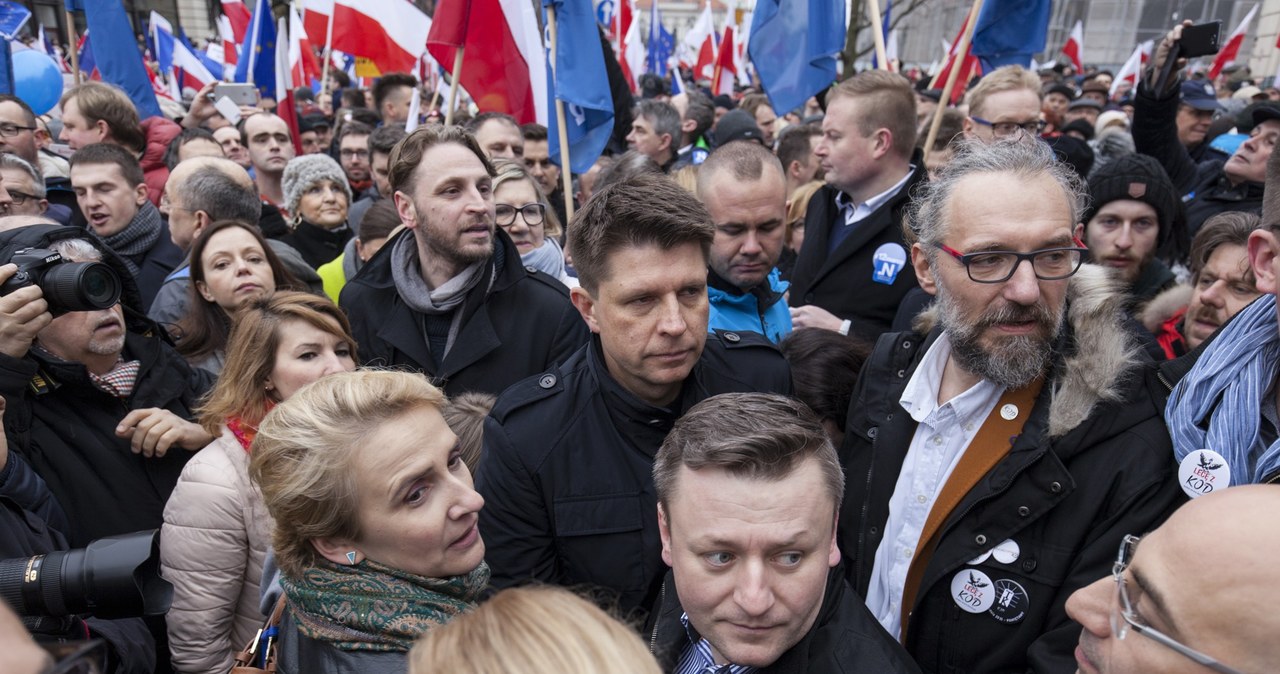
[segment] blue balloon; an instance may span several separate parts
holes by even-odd
[[[15,94],[30,106],[35,114],[40,115],[49,111],[57,105],[63,91],[63,79],[62,74],[53,59],[43,52],[32,50],[22,50],[12,54]]]

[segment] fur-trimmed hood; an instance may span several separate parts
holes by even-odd
[[[1123,395],[1123,382],[1137,370],[1141,362],[1141,347],[1135,335],[1124,326],[1124,309],[1127,299],[1122,282],[1101,266],[1085,263],[1069,282],[1067,297],[1067,326],[1055,349],[1057,361],[1052,370],[1053,385],[1049,416],[1049,437],[1062,437],[1086,420],[1099,403],[1119,401]],[[929,334],[937,324],[936,307],[931,307],[915,317],[913,328],[921,334]]]

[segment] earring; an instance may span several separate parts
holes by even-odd
[[[357,562],[357,551],[350,551],[346,553],[346,557],[350,565],[355,565]]]

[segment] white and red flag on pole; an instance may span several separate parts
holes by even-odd
[[[521,124],[532,122],[547,123],[548,98],[546,53],[533,4],[522,0],[439,0],[426,42],[428,51],[444,69],[452,74],[456,54],[459,48],[465,48],[459,84],[470,94],[481,111],[496,111],[511,114]]]
[[[1082,21],[1077,20],[1068,38],[1062,48],[1062,53],[1067,55],[1075,69],[1076,73],[1081,73],[1083,70],[1082,53],[1083,49],[1083,34]]]
[[[956,106],[962,99],[970,79],[982,74],[981,64],[978,58],[972,54],[972,42],[960,62],[960,71],[957,75],[949,103]],[[954,41],[947,45],[948,56],[942,68],[932,81],[931,88],[943,89],[949,76],[950,70],[957,61],[955,51],[966,31],[968,22],[967,15]]]
[[[698,18],[686,34],[681,46],[682,55],[679,64],[692,70],[694,81],[709,80],[713,77],[717,53],[716,48],[714,23],[710,4],[708,0]]]
[[[1148,40],[1138,45],[1113,79],[1113,83],[1108,96],[1113,98],[1118,94],[1121,82],[1129,82],[1132,87],[1136,88],[1139,76],[1150,57],[1154,46],[1153,40]]]
[[[221,4],[222,14],[228,19],[232,32],[232,38],[236,45],[243,44],[251,19],[251,13],[242,0],[222,0]]]
[[[1217,55],[1208,73],[1208,77],[1211,81],[1218,76],[1224,68],[1233,63],[1239,54],[1243,41],[1257,12],[1258,6],[1256,3],[1232,33]]]
[[[302,151],[294,89],[295,84],[292,77],[291,56],[292,47],[298,41],[290,32],[290,21],[283,17],[277,21],[277,34],[274,54],[276,97],[279,111],[286,111],[281,116],[288,127],[296,155],[301,155]]]
[[[737,72],[734,44],[734,29],[732,24],[726,24],[716,59],[712,83],[712,94],[717,95],[732,95]]]

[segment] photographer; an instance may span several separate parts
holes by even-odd
[[[47,300],[37,283],[0,295],[0,391],[9,406],[3,422],[11,443],[46,483],[68,515],[69,528],[64,532],[72,545],[79,547],[99,537],[161,527],[163,507],[188,457],[212,439],[190,420],[197,400],[210,386],[210,376],[188,366],[140,313],[126,313],[121,302],[101,310],[61,312]],[[75,263],[100,259],[119,270],[118,259],[83,231],[54,225],[37,225],[0,233],[0,260],[8,261],[22,248],[52,249]],[[118,274],[125,305],[136,308],[137,290],[127,274]],[[19,269],[10,263],[0,267],[0,284],[9,281]]]
[[[1192,25],[1188,20],[1174,27],[1158,44],[1150,63],[1141,80],[1135,100],[1133,135],[1137,152],[1153,157],[1165,168],[1186,208],[1187,233],[1176,232],[1174,238],[1184,246],[1209,217],[1225,211],[1260,212],[1266,165],[1280,131],[1280,105],[1261,105],[1252,112],[1255,125],[1249,137],[1228,160],[1206,159],[1198,163],[1193,161],[1186,148],[1178,139],[1176,120],[1181,102],[1181,74],[1187,60],[1172,54],[1182,37],[1183,29]],[[1159,76],[1171,55],[1178,58],[1161,91],[1157,89]]]

